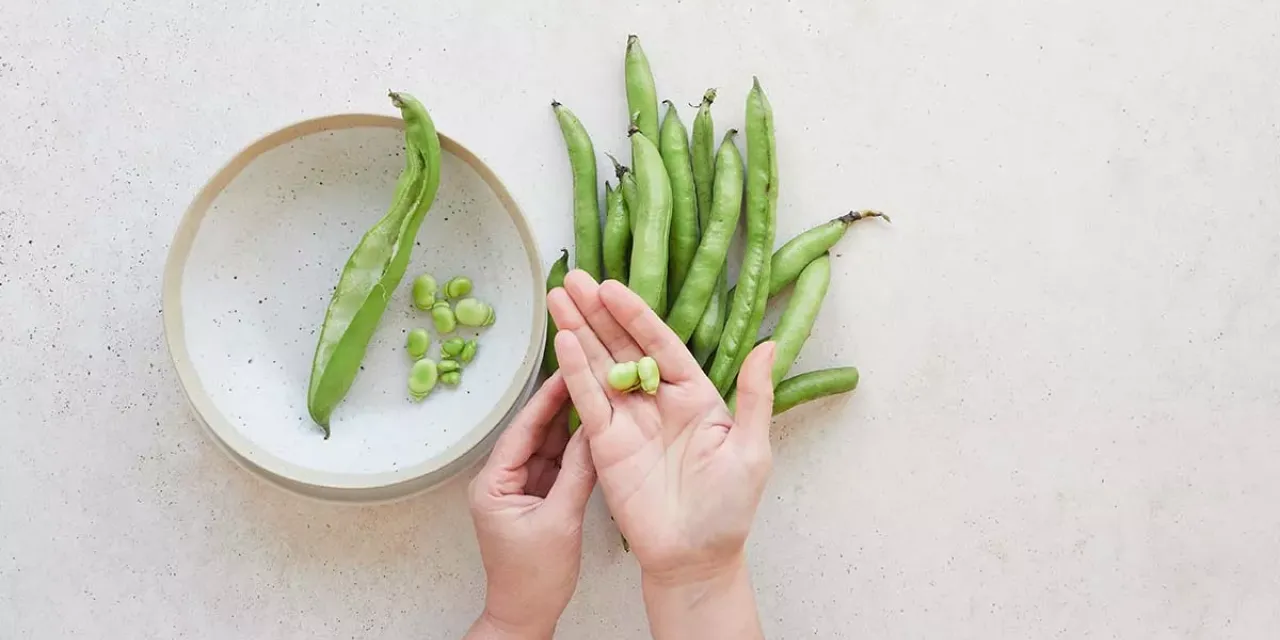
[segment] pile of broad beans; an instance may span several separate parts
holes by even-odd
[[[737,130],[728,129],[717,147],[712,112],[716,89],[705,91],[689,133],[672,101],[659,103],[652,70],[636,35],[627,41],[624,66],[631,163],[629,167],[612,158],[617,186],[605,181],[603,222],[597,178],[597,157],[590,137],[579,119],[560,102],[552,103],[567,149],[573,180],[574,265],[598,279],[620,280],[646,302],[690,348],[722,395],[733,405],[734,386],[740,368],[752,347],[767,338],[777,343],[774,368],[775,414],[812,400],[853,390],[859,381],[855,367],[837,367],[786,377],[813,327],[831,279],[830,250],[854,221],[884,215],[870,211],[854,211],[801,233],[774,252],[779,181],[772,107],[757,78],[747,96],[745,107],[745,161],[736,144]],[[768,300],[794,282],[794,291],[771,337],[759,337]],[[729,288],[728,251],[741,221],[745,224],[745,243],[735,287]],[[567,254],[562,254],[548,280],[548,289],[558,286],[567,267]],[[556,368],[554,353],[549,347],[543,367],[548,373]],[[548,348],[556,327],[548,325]]]

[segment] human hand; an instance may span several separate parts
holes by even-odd
[[[598,285],[582,270],[567,275],[563,288],[549,293],[549,306],[559,331],[555,343],[561,369],[582,421],[606,501],[643,571],[647,583],[692,584],[743,573],[743,549],[771,466],[769,428],[772,412],[772,343],[767,342],[754,349],[743,365],[738,385],[737,416],[731,415],[719,393],[681,341],[640,298],[615,280]],[[607,373],[615,362],[637,360],[647,354],[658,362],[663,380],[656,395],[617,392],[607,384]]]
[[[564,379],[557,373],[547,380],[498,440],[487,462],[470,485],[470,508],[486,573],[487,589],[484,612],[467,637],[472,638],[551,638],[558,620],[574,592],[580,573],[583,517],[596,477],[587,443],[582,433],[570,438],[561,418],[568,394]]]

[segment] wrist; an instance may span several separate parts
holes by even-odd
[[[642,582],[645,589],[666,590],[712,589],[724,586],[735,578],[747,576],[746,568],[745,549],[741,547],[728,555],[717,558],[699,561],[684,559],[668,567],[654,567],[641,565]]]
[[[549,621],[513,621],[494,614],[487,606],[474,625],[468,637],[477,640],[549,640],[553,637],[557,621],[553,619]]]
[[[642,575],[642,589],[652,632],[656,639],[689,637],[751,639],[762,638],[753,590],[744,556],[739,554],[729,562],[675,572],[647,574]]]

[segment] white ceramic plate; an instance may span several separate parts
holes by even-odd
[[[401,119],[374,115],[341,115],[303,122],[270,135],[249,147],[219,172],[194,201],[180,225],[166,266],[163,308],[170,353],[195,412],[219,443],[243,466],[280,485],[313,498],[361,502],[394,499],[445,481],[485,453],[499,430],[533,390],[542,349],[546,318],[542,265],[526,221],[500,182],[478,158],[444,135],[440,192],[420,231],[410,266],[369,346],[360,374],[333,416],[329,441],[307,415],[306,398],[312,358],[327,305],[343,265],[365,231],[385,214],[404,161]],[[479,352],[456,389],[441,385],[424,403],[410,402],[405,389],[411,362],[403,347],[408,329],[428,327],[433,338],[431,357],[439,357],[439,339],[427,315],[409,304],[411,278],[422,272],[432,273],[441,284],[452,275],[466,275],[474,281],[474,295],[494,305],[497,322],[479,333]]]

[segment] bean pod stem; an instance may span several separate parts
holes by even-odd
[[[573,177],[573,210],[575,247],[574,251],[576,267],[590,274],[594,279],[599,280],[602,274],[601,255],[601,236],[597,179],[597,164],[593,145],[587,132],[580,121],[569,109],[558,102],[552,101],[552,106],[558,120],[568,153]]]
[[[418,230],[436,196],[440,180],[441,150],[435,126],[423,105],[409,94],[392,92],[389,96],[404,118],[406,145],[406,166],[398,180],[392,205],[386,215],[365,234],[348,259],[327,309],[313,361],[307,400],[309,415],[329,438],[331,413],[346,395],[359,369],[369,342],[395,289],[404,276]]]

